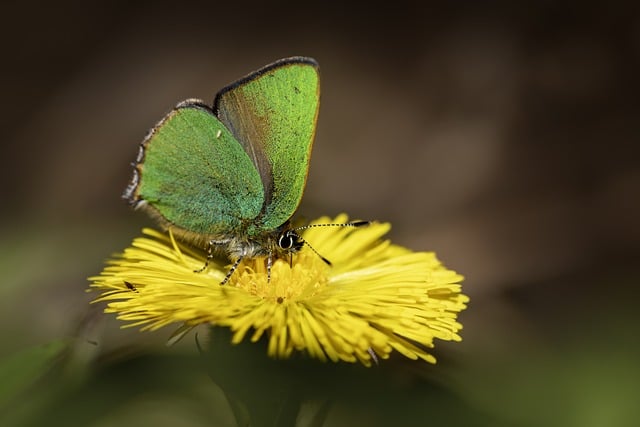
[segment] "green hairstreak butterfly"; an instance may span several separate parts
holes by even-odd
[[[123,195],[134,207],[144,209],[165,228],[170,228],[177,237],[195,244],[208,245],[209,251],[218,248],[234,262],[223,283],[228,279],[242,259],[267,256],[269,272],[273,257],[279,257],[299,251],[305,242],[289,223],[300,202],[305,186],[318,113],[320,88],[317,62],[311,58],[291,57],[274,62],[222,89],[216,96],[212,108],[199,100],[191,99],[181,102],[151,130],[141,144],[134,166],[133,176]],[[355,222],[343,225],[361,225]]]

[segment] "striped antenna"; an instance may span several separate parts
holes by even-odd
[[[311,228],[322,227],[358,227],[370,225],[371,221],[352,221],[354,222],[342,223],[314,224],[298,227],[293,229],[294,232]],[[328,265],[331,266],[332,264],[328,259],[323,256],[305,240],[299,236],[297,237],[317,255]]]
[[[352,221],[354,222],[343,223],[339,223],[317,224],[312,224],[298,227],[294,228],[294,231],[302,230],[311,228],[320,227],[359,227],[369,225],[372,221]]]

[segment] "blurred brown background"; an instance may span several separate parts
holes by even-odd
[[[321,63],[322,105],[308,184],[299,214],[309,218],[346,212],[355,217],[393,222],[393,241],[417,250],[434,250],[449,267],[466,275],[465,288],[473,303],[462,316],[464,343],[441,347],[440,360],[456,360],[458,383],[474,377],[481,386],[460,387],[474,404],[499,407],[500,398],[514,395],[553,406],[580,390],[596,393],[597,401],[609,396],[623,406],[595,408],[578,399],[567,417],[580,407],[591,421],[632,410],[626,403],[637,390],[638,268],[640,198],[639,129],[640,16],[636,7],[614,2],[409,2],[336,4],[291,2],[171,2],[117,2],[11,3],[4,5],[0,24],[3,64],[0,72],[2,92],[1,247],[0,331],[6,336],[1,353],[53,337],[72,334],[87,311],[86,277],[99,271],[105,258],[124,247],[150,219],[129,209],[119,196],[130,178],[130,165],[147,130],[179,101],[193,96],[210,102],[220,87],[275,59],[293,55],[313,56]],[[514,402],[508,410],[511,421],[526,417]],[[527,374],[536,376],[540,384],[529,384]],[[576,375],[556,376],[574,368]],[[168,334],[156,334],[159,343]]]

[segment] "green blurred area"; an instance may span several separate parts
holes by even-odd
[[[242,405],[231,404],[226,393],[254,408],[262,401],[301,403],[298,425],[380,425],[628,426],[637,424],[640,383],[638,331],[640,175],[638,142],[640,19],[637,8],[617,3],[521,2],[397,2],[382,9],[371,4],[234,3],[117,2],[6,4],[0,27],[5,64],[0,71],[3,96],[0,231],[0,334],[0,425],[157,426],[233,426]],[[172,328],[151,333],[120,329],[120,323],[90,303],[86,278],[100,271],[106,258],[125,247],[150,220],[130,210],[119,198],[130,176],[130,164],[146,131],[180,100],[195,96],[211,102],[216,90],[255,68],[287,55],[310,55],[319,61],[322,74],[321,112],[308,183],[300,214],[308,218],[345,211],[353,217],[393,222],[393,241],[416,250],[435,250],[446,265],[465,275],[464,290],[472,299],[468,310],[461,314],[463,343],[436,343],[437,366],[395,358],[374,368],[294,361],[289,365],[268,361],[260,344],[229,348],[221,340],[210,346],[204,329],[196,335],[207,352],[200,354],[193,333],[173,348],[164,347]]]

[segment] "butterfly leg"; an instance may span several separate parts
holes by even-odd
[[[270,283],[271,273],[272,266],[273,264],[272,253],[273,252],[269,251],[267,259],[267,282]]]
[[[210,241],[207,247],[207,256],[204,265],[199,269],[193,271],[196,273],[200,273],[204,271],[208,266],[211,259],[213,259],[213,247],[214,243]]]
[[[239,265],[243,258],[241,255],[234,263],[223,280],[220,284],[221,286],[226,284]]]
[[[194,270],[195,273],[200,273],[204,271],[208,267],[210,260],[214,258],[214,250],[213,252],[214,247],[223,246],[227,245],[229,242],[229,239],[224,240],[209,240],[206,250],[207,251],[207,255],[204,266],[198,270]]]

